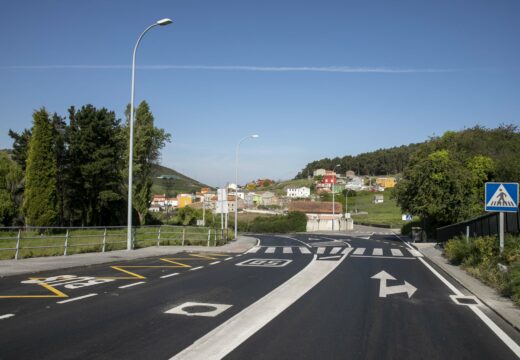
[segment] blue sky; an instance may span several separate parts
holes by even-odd
[[[69,105],[80,106],[89,103],[115,111],[120,119],[130,98],[131,53],[137,37],[149,25],[161,18],[171,17],[174,24],[152,29],[143,40],[137,57],[136,99],[149,101],[157,125],[172,134],[172,142],[163,150],[162,163],[210,185],[219,186],[234,179],[234,155],[237,141],[248,134],[258,133],[261,138],[241,143],[240,182],[259,178],[290,179],[308,162],[322,158],[347,155],[426,140],[429,136],[476,125],[495,127],[502,123],[520,124],[520,1],[398,0],[351,1],[347,0],[298,1],[288,0],[180,0],[148,1],[118,0],[19,0],[2,2],[0,17],[0,149],[12,146],[7,129],[22,130],[31,125],[33,111],[43,106],[64,116]]]

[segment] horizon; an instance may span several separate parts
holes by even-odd
[[[520,45],[514,35],[520,33],[520,3],[510,0],[491,3],[484,1],[444,1],[420,4],[407,1],[387,2],[381,0],[363,4],[352,1],[328,0],[319,4],[309,1],[246,3],[236,0],[227,0],[217,3],[201,0],[174,3],[164,0],[148,3],[118,0],[109,2],[94,0],[89,3],[23,0],[6,3],[0,17],[0,39],[4,45],[0,66],[0,104],[4,110],[0,124],[0,148],[12,148],[12,142],[7,133],[9,129],[19,132],[32,126],[32,111],[43,107],[64,116],[68,107],[90,104],[113,111],[120,120],[130,99],[131,54],[138,36],[146,27],[160,18],[171,17],[174,24],[154,29],[144,37],[137,54],[136,79],[136,104],[145,99],[149,103],[157,126],[172,134],[172,142],[163,149],[160,163],[202,183],[217,187],[235,181],[235,147],[242,137],[256,133],[261,137],[240,144],[239,184],[259,178],[278,180],[293,179],[310,161],[347,156],[426,141],[429,137],[480,125],[488,128],[520,123]]]

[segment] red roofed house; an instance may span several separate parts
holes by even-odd
[[[332,225],[334,221],[334,231],[345,230],[345,221],[342,217],[342,204],[338,202],[334,202],[334,212],[333,210],[333,202],[307,201],[294,201],[289,204],[288,211],[299,211],[305,213],[307,216],[307,231],[332,231]]]

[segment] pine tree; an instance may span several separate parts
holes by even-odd
[[[160,151],[170,139],[170,134],[161,129],[154,127],[154,118],[147,101],[142,101],[137,108],[135,115],[134,142],[133,190],[133,206],[136,210],[139,216],[140,224],[145,224],[147,215],[151,200],[152,176],[152,164],[158,163],[160,156]],[[130,112],[128,107],[126,111],[127,119],[128,124]]]
[[[27,160],[25,180],[25,193],[23,207],[26,225],[37,226],[55,226],[58,219],[56,185],[57,166],[55,153],[53,128],[49,119],[49,115],[44,108],[43,108],[33,114],[33,122],[32,135],[30,139]]]

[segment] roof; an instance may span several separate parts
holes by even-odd
[[[328,213],[332,214],[333,206],[333,202],[309,201],[294,201],[289,204],[289,211],[298,211],[306,213]],[[335,202],[334,212],[338,214],[342,212],[342,204],[338,202]]]

